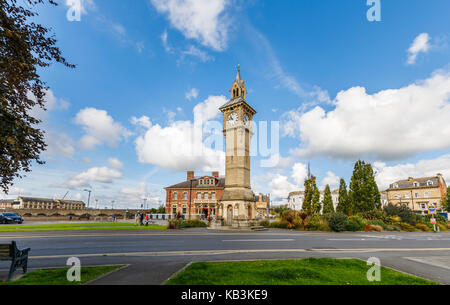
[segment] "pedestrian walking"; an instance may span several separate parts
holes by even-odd
[[[149,220],[149,216],[150,215],[146,214],[146,222],[145,226],[148,226]]]

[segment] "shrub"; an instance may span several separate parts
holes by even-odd
[[[414,232],[415,230],[415,229],[411,224],[403,222],[399,222],[397,225],[399,226],[401,230],[409,232]]]
[[[180,229],[198,227],[207,227],[207,224],[204,222],[200,220],[196,219],[189,220],[171,219],[168,223],[167,229]]]
[[[259,225],[263,227],[269,227],[270,225],[269,220],[263,220],[261,221],[260,221]]]
[[[300,217],[298,212],[294,210],[287,210],[282,213],[281,218],[288,223],[287,226],[288,229],[294,229],[298,228],[301,224],[302,220],[301,222]]]
[[[378,232],[382,232],[383,231],[383,227],[376,225],[366,225],[365,227],[365,231],[368,232],[372,232],[374,231]]]
[[[383,211],[377,210],[369,210],[371,211],[367,211],[359,213],[358,216],[360,216],[365,219],[370,220],[380,220],[384,222],[386,220],[387,216]]]
[[[416,217],[414,213],[406,204],[398,205],[394,205],[390,203],[384,208],[384,212],[385,212],[387,216],[396,216],[400,217],[401,221],[407,223],[411,225],[415,225],[415,219]]]
[[[273,228],[287,229],[288,227],[288,222],[284,220],[278,220],[280,221],[275,221],[271,223],[270,222],[270,227]]]
[[[447,229],[450,229],[450,224],[448,224],[446,225]]]
[[[415,227],[420,230],[423,231],[430,231],[430,228],[425,224],[421,223],[417,223]]]
[[[345,227],[347,219],[347,216],[346,216],[342,214],[335,214],[330,217],[329,226],[331,229],[332,230],[336,232],[340,232],[345,231]]]
[[[387,230],[387,226],[389,226],[382,221],[383,220],[373,219],[375,220],[371,220],[367,223],[369,223],[369,225],[373,225],[382,227],[385,230]]]
[[[351,231],[355,232],[356,231],[360,231],[364,230],[364,225],[362,225],[354,218],[350,218],[345,222],[345,226],[344,226],[346,231]]]
[[[438,228],[439,226],[440,231],[446,231],[447,230],[447,226],[440,223],[437,223]]]

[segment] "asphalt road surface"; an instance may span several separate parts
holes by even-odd
[[[284,259],[316,257],[357,258],[366,260],[370,257],[378,257],[382,265],[407,273],[450,285],[450,234],[446,232],[436,233],[407,233],[403,232],[363,233],[331,233],[299,232],[280,230],[274,230],[254,232],[218,231],[202,229],[192,229],[181,231],[111,231],[21,232],[0,232],[0,243],[17,241],[19,248],[31,247],[29,268],[65,267],[68,257],[79,257],[83,266],[118,264],[125,264],[127,267],[95,281],[91,284],[162,284],[171,276],[189,263],[195,261],[216,261],[270,259]],[[8,262],[0,262],[0,273],[7,271]]]

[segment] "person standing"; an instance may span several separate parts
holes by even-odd
[[[142,213],[141,212],[139,216],[140,220],[140,226],[144,225],[143,224],[144,214]]]
[[[150,215],[146,214],[146,222],[145,226],[148,226],[149,220],[149,216]]]
[[[139,225],[139,217],[140,219],[139,214],[140,214],[139,211],[135,214],[135,224],[138,225]]]

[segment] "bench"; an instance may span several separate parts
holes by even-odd
[[[15,241],[12,241],[11,244],[0,244],[0,261],[11,261],[11,264],[7,281],[10,281],[14,272],[19,268],[22,267],[24,273],[28,272],[27,271],[28,259],[28,253],[30,250],[30,248],[19,250]]]

